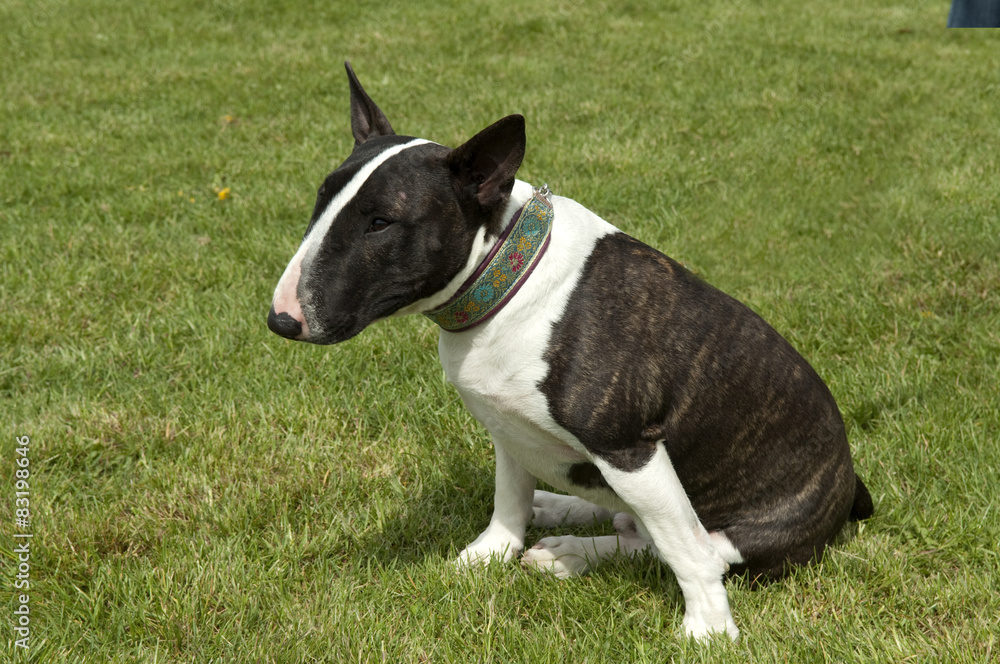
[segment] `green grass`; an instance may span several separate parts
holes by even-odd
[[[131,3],[109,0],[0,0],[0,466],[5,505],[0,526],[3,655],[42,662],[564,662],[743,661],[984,662],[997,656],[1000,418],[1000,185],[996,40],[983,32],[944,30],[947,2],[805,3],[787,0],[690,3],[453,2],[449,3],[215,2]],[[455,145],[508,112],[527,115],[530,147],[520,177],[576,199],[754,307],[796,345],[828,381],[844,412],[859,471],[872,491],[877,511],[818,564],[758,592],[732,583],[729,595],[742,640],[695,645],[679,638],[682,602],[670,571],[652,560],[613,563],[584,578],[560,583],[505,564],[462,576],[447,561],[486,525],[492,502],[492,457],[487,434],[463,409],[436,362],[436,330],[419,318],[385,321],[340,347],[314,347],[282,341],[263,325],[272,291],[305,228],[316,186],[350,151],[345,58],[399,131]],[[31,650],[14,650],[14,436],[31,436]]]

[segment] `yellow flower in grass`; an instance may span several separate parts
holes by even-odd
[[[223,188],[216,188],[215,191],[217,195],[218,200],[223,201],[228,199],[231,195],[231,190],[228,186]]]

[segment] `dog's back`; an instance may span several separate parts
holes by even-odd
[[[788,563],[808,563],[836,535],[856,504],[855,519],[872,513],[866,488],[856,480],[841,416],[830,391],[809,364],[772,328],[745,305],[715,289],[663,254],[619,232],[598,240],[562,319],[556,324],[546,359],[551,369],[541,387],[556,420],[596,453],[619,460],[620,467],[640,466],[651,454],[657,441],[663,441],[693,507],[707,530],[725,532],[747,562],[732,571],[749,570],[752,576],[779,577]]]

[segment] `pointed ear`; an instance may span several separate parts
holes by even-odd
[[[375,136],[389,136],[395,134],[384,114],[365,92],[357,78],[349,62],[344,62],[349,80],[351,104],[351,124],[356,146]]]
[[[522,115],[510,115],[488,127],[449,154],[448,163],[459,190],[468,192],[485,208],[493,207],[505,201],[513,187],[515,175],[522,161],[525,150],[525,123]]]

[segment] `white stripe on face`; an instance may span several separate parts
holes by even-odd
[[[363,185],[376,169],[390,158],[406,149],[431,142],[423,139],[416,139],[407,143],[395,146],[386,150],[364,165],[344,187],[333,198],[311,228],[297,251],[286,268],[275,289],[272,304],[276,313],[286,313],[302,324],[302,332],[298,338],[307,339],[310,333],[298,295],[298,287],[304,261],[316,254],[333,222],[344,208],[357,194]]]

